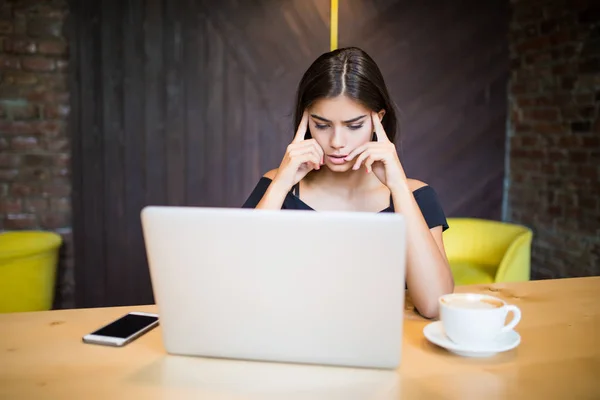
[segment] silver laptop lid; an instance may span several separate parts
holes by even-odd
[[[165,348],[169,353],[215,357],[367,367],[394,368],[399,364],[401,347],[405,280],[405,224],[402,215],[390,213],[330,212],[151,206],[142,210],[142,222],[154,294],[159,310]]]

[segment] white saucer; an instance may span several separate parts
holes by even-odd
[[[451,341],[446,335],[441,321],[437,321],[429,324],[423,329],[423,333],[428,340],[436,345],[446,349],[451,352],[464,357],[488,357],[500,352],[504,352],[515,348],[520,344],[521,338],[519,334],[513,330],[502,334],[492,343],[488,346],[482,347],[477,347],[466,345],[459,345]]]

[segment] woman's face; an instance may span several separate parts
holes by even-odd
[[[371,118],[371,111],[359,103],[343,95],[332,98],[327,98],[316,101],[308,108],[310,132],[312,136],[323,149],[325,165],[331,170],[337,172],[344,172],[350,170],[353,164],[352,162],[347,162],[343,159],[354,149],[370,141],[374,130]],[[383,110],[380,114],[380,119],[383,115]]]

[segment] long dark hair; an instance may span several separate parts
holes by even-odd
[[[322,98],[331,98],[343,94],[360,103],[367,108],[376,112],[385,109],[385,114],[382,120],[382,124],[390,140],[394,142],[397,135],[397,120],[395,106],[390,97],[382,75],[376,63],[365,51],[355,47],[346,47],[322,54],[314,61],[304,74],[298,86],[294,116],[294,132],[299,126],[304,110],[315,101]],[[310,132],[307,128],[306,138],[310,138]]]

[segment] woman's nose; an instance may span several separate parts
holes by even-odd
[[[336,149],[341,148],[345,146],[345,139],[340,131],[340,129],[336,128],[333,133],[330,141],[330,145],[331,147]]]

